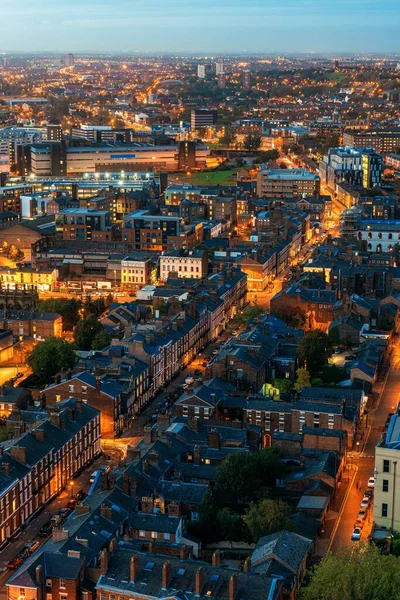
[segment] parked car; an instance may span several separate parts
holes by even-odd
[[[192,385],[194,382],[194,378],[190,376],[188,376],[187,378],[186,376],[185,383],[187,385]]]
[[[37,540],[33,540],[35,541],[28,542],[24,547],[24,549],[28,550],[28,553],[31,554],[36,551],[39,547],[40,546],[40,542]]]
[[[67,508],[71,509],[72,510],[74,509],[77,503],[77,500],[75,499],[71,500],[67,503]]]
[[[53,525],[54,524],[50,521],[49,521],[43,525],[40,529],[39,534],[40,537],[47,537],[51,532]]]
[[[232,332],[232,336],[235,337],[237,337],[239,333],[239,331],[237,330],[233,330]]]
[[[361,538],[361,529],[358,527],[355,527],[351,536],[351,541],[359,541]]]
[[[362,529],[364,525],[364,520],[362,519],[357,518],[355,524],[354,523],[354,528],[357,528]]]
[[[61,515],[57,514],[51,517],[51,521],[53,525],[53,527],[57,527],[58,526],[62,523],[63,519]]]
[[[366,489],[364,492],[364,497],[372,498],[373,494],[373,489],[369,488],[371,489]]]
[[[366,508],[368,507],[370,502],[370,498],[368,497],[363,497],[363,498],[360,505],[361,508]]]
[[[355,360],[356,358],[357,357],[353,354],[351,354],[346,356],[345,355],[345,360]]]
[[[59,511],[59,515],[63,518],[67,518],[71,513],[71,509],[67,507],[68,508],[64,508]]]
[[[17,556],[15,557],[7,563],[6,567],[9,569],[14,569],[12,570],[19,568],[24,561],[24,559],[19,556]]]
[[[336,354],[340,354],[341,353],[341,349],[338,347],[337,346],[334,350],[335,355]]]
[[[83,490],[78,490],[78,491],[75,495],[75,499],[79,502],[83,500],[87,495],[87,493]]]
[[[375,479],[374,477],[370,477],[368,481],[367,487],[373,489],[375,486]]]
[[[357,519],[365,520],[367,513],[367,509],[365,508],[361,508],[358,513],[357,515]]]
[[[94,470],[96,471],[93,471],[90,477],[90,481],[89,479],[90,484],[93,484],[99,472],[100,471]]]

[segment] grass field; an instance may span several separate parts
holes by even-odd
[[[236,174],[238,169],[229,169],[231,170],[219,171],[207,171],[195,173],[193,175],[187,176],[188,175],[179,176],[180,181],[194,185],[232,185],[236,183]]]

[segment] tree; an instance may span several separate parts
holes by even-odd
[[[328,336],[332,346],[337,346],[341,343],[341,339],[338,327],[336,326],[329,330]]]
[[[92,344],[96,339],[99,334],[104,330],[101,324],[97,319],[96,315],[89,315],[87,318],[82,320],[77,323],[74,333],[75,342],[79,349],[84,350],[88,350],[92,349]]]
[[[301,590],[300,600],[384,600],[400,597],[400,559],[394,556],[381,554],[374,545],[366,546],[360,545],[342,548],[335,554],[330,554],[311,570],[309,584]]]
[[[310,375],[307,369],[303,368],[299,368],[296,372],[297,378],[294,387],[297,392],[299,392],[302,388],[311,386]]]
[[[273,386],[277,389],[278,389],[280,393],[286,393],[291,392],[293,387],[293,383],[290,379],[282,378],[275,378],[273,382]]]
[[[321,376],[323,383],[331,383],[336,384],[340,382],[342,378],[342,372],[340,368],[336,365],[328,364],[323,367]]]
[[[236,135],[235,130],[231,127],[224,127],[224,132],[220,139],[221,144],[222,144],[228,147],[233,146],[236,140]]]
[[[244,522],[241,516],[225,507],[217,511],[217,516],[220,533],[220,539],[232,541],[241,541],[245,539],[246,535]]]
[[[255,151],[256,151],[260,148],[262,141],[262,140],[261,136],[255,133],[249,133],[244,139],[243,145],[244,149],[250,152]]]
[[[199,519],[196,521],[189,521],[188,526],[188,533],[197,537],[205,544],[220,540],[220,527],[218,519],[218,509],[216,505],[211,491],[208,491],[204,497],[199,509]]]
[[[298,355],[300,363],[307,369],[312,376],[319,372],[327,362],[329,357],[332,355],[332,346],[327,334],[318,329],[306,333],[299,343],[298,348]]]
[[[103,327],[102,330],[97,333],[93,339],[91,345],[91,349],[96,350],[101,350],[106,347],[110,345],[111,341],[111,337]]]
[[[41,383],[51,383],[53,377],[62,370],[66,370],[73,367],[76,361],[76,356],[72,345],[61,338],[51,337],[46,340],[37,344],[27,358],[27,362],[34,374]]]
[[[273,485],[280,468],[279,453],[275,448],[266,448],[261,451],[256,453],[235,452],[228,457],[217,469],[217,473],[216,478],[218,491],[223,495],[224,500],[228,501],[234,504],[247,503],[257,499],[266,493],[268,486]]]
[[[67,331],[72,330],[81,318],[80,310],[82,305],[80,300],[73,298],[69,299],[67,298],[52,298],[50,299],[39,301],[39,310],[45,312],[54,312],[60,314],[62,317],[63,325],[63,329]]]
[[[293,524],[288,518],[288,506],[281,500],[268,499],[263,499],[256,503],[253,502],[244,517],[244,521],[249,531],[251,541],[256,543],[261,537],[283,529],[293,529]]]

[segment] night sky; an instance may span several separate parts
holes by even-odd
[[[283,53],[312,52],[343,53],[348,52],[400,52],[399,34],[400,30],[400,0],[247,0],[0,0],[0,17],[1,23],[0,52],[22,51],[33,52],[39,51],[150,52],[216,53],[275,52]]]

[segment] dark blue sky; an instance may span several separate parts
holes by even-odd
[[[283,53],[306,52],[400,52],[399,34],[400,30],[400,0],[92,0],[0,0],[0,15],[2,23],[0,39],[0,51],[60,51],[195,52],[210,53],[275,52]]]

